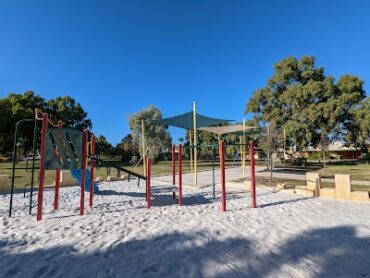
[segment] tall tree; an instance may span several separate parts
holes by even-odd
[[[148,155],[154,159],[157,158],[161,150],[168,149],[171,144],[172,139],[168,131],[166,126],[160,125],[151,124],[150,120],[162,119],[162,115],[161,111],[155,106],[152,105],[134,114],[129,117],[129,126],[131,130],[132,139],[134,144],[141,146],[142,142],[142,135],[141,120],[144,120],[145,132],[145,142],[147,147]],[[140,146],[139,150],[142,157],[142,149]]]
[[[121,156],[122,160],[122,161],[129,162],[130,160],[133,156],[137,156],[139,153],[139,146],[136,144],[134,144],[131,134],[127,134],[116,147],[115,150],[116,154]]]
[[[62,120],[65,126],[81,130],[85,128],[90,129],[92,128],[92,124],[91,120],[87,118],[87,114],[79,103],[74,99],[68,96],[63,97],[59,97],[52,99],[47,102],[48,110],[51,119],[54,121]]]
[[[44,98],[31,91],[27,91],[22,94],[11,93],[6,97],[0,99],[0,153],[8,155],[12,152],[12,148],[14,137],[15,123],[21,119],[34,119],[35,108],[39,108],[43,111],[48,112],[51,119],[55,122],[58,120],[64,121],[65,125],[74,128],[80,129],[92,127],[91,121],[87,118],[87,114],[83,109],[80,104],[70,97],[59,97],[46,102]],[[33,139],[33,125],[27,122],[19,131],[19,138],[23,151],[26,152],[31,148]]]
[[[370,136],[370,97],[368,97],[362,101],[356,109],[353,109],[349,112],[354,115],[354,120],[352,124],[348,128],[348,132],[346,136],[346,140],[359,148],[365,149],[369,146]]]
[[[27,91],[23,94],[10,93],[7,97],[0,99],[0,153],[5,154],[10,154],[12,150],[16,122],[22,119],[34,119],[35,113],[35,108],[44,109],[45,107],[45,99],[31,91]],[[33,139],[33,124],[27,123],[19,130],[18,137],[19,141],[21,142],[23,151],[25,152],[31,148]]]
[[[107,140],[105,136],[101,135],[97,136],[95,142],[96,150],[96,154],[99,155],[112,155],[113,153],[113,147]]]
[[[275,64],[273,76],[269,79],[265,87],[257,90],[247,104],[246,111],[254,113],[261,123],[276,126],[277,131],[285,129],[287,138],[286,143],[298,151],[310,146],[318,146],[322,142],[343,138],[354,119],[354,114],[349,112],[353,109],[364,99],[366,94],[362,86],[364,82],[357,77],[346,75],[342,77],[335,83],[334,78],[324,75],[324,68],[315,66],[315,58],[311,56],[305,56],[299,60],[294,57],[288,57]]]
[[[276,128],[276,126],[272,125],[273,126],[268,126],[262,129],[261,131],[262,131],[259,137],[258,138],[258,147],[260,147],[267,155],[268,168],[270,172],[270,182],[274,181],[273,180],[273,170],[274,166],[273,159],[273,155],[279,151],[279,150],[282,146],[283,136]]]

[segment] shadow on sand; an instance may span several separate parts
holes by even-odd
[[[207,231],[201,230],[197,232],[163,234],[150,238],[115,242],[108,248],[93,251],[79,250],[72,245],[67,245],[48,247],[35,246],[36,250],[29,252],[13,252],[12,249],[22,250],[22,246],[28,245],[26,239],[19,239],[15,241],[0,241],[0,263],[1,277],[143,277],[271,277],[278,276],[285,277],[298,276],[321,277],[366,277],[370,275],[370,238],[358,236],[355,229],[349,226],[341,226],[332,228],[313,229],[282,242],[280,246],[273,250],[262,250],[256,246],[246,237],[231,237],[220,240],[218,233],[212,234]]]

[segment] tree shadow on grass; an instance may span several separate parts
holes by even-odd
[[[227,237],[221,238],[221,231],[214,229],[212,233],[202,230],[197,232],[181,233],[176,232],[159,235],[150,238],[115,241],[107,248],[100,248],[89,252],[70,245],[60,245],[49,248],[43,248],[37,245],[35,250],[26,252],[24,248],[28,244],[27,239],[21,239],[14,241],[0,241],[0,267],[2,277],[134,277],[272,277],[276,276],[285,277],[307,276],[312,277],[364,277],[370,275],[370,238],[357,236],[355,228],[348,226],[331,228],[313,229],[280,243],[280,247],[264,250],[253,245],[252,241],[244,237]]]

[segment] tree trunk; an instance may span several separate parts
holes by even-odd
[[[325,152],[323,152],[323,167],[326,168],[326,160],[325,162],[326,159]]]

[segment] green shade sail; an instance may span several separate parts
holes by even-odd
[[[194,127],[193,116],[193,112],[190,112],[176,116],[168,118],[161,119],[155,120],[151,120],[151,123],[156,124],[164,125],[168,126],[172,126],[189,130],[192,130]],[[233,121],[234,120],[230,120],[208,117],[197,113],[196,116],[196,120],[197,128],[205,127],[210,126],[222,124]]]
[[[213,133],[218,135],[229,134],[242,135],[243,133],[243,125],[239,124],[235,125],[218,126],[210,127],[204,127],[199,129],[201,130]],[[245,126],[245,132],[248,136],[248,134],[253,134],[250,132],[253,132],[259,128],[256,126]]]

